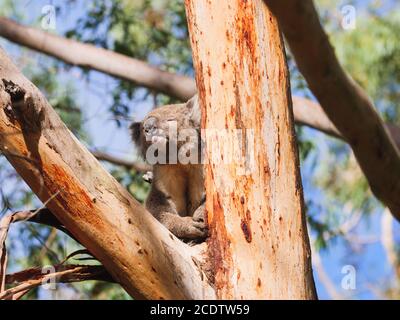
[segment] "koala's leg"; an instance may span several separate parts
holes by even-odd
[[[158,220],[176,236],[181,239],[196,240],[201,240],[207,237],[208,231],[204,220],[195,219],[193,216],[187,216],[183,217],[178,214],[175,205],[159,190],[153,185],[146,203],[146,207],[152,214]]]

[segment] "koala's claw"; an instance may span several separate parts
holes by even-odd
[[[205,215],[196,215],[198,216],[193,216],[193,220],[196,222],[200,222],[204,224],[205,221],[204,216]]]
[[[180,237],[182,238],[189,239],[203,239],[207,237],[208,233],[208,229],[206,223],[205,223],[203,218],[200,218],[203,220],[197,220],[197,222],[194,218],[188,217],[187,217],[188,224],[186,230],[182,233]]]
[[[205,218],[205,206],[204,204],[197,208],[193,215],[193,220],[198,222],[202,222],[204,223],[206,219]]]

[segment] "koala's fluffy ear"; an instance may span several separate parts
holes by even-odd
[[[191,98],[186,104],[187,107],[190,111],[190,120],[194,123],[196,127],[200,127],[201,121],[201,113],[198,95],[197,94]]]
[[[135,122],[130,125],[130,127],[132,140],[137,144],[140,142],[141,130],[141,122]]]

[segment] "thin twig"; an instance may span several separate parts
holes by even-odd
[[[57,283],[64,283],[79,282],[89,280],[98,280],[110,282],[115,282],[105,269],[103,266],[66,265],[66,266],[56,265],[54,266],[55,272],[43,274],[42,268],[33,268],[12,274],[6,276],[6,284],[19,283],[21,284],[6,290],[0,293],[0,300],[9,299],[18,294],[32,289],[46,283],[51,280]]]

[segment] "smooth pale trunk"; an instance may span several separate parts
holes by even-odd
[[[203,112],[202,127],[208,129],[206,136],[206,173],[207,207],[211,236],[208,242],[208,259],[210,271],[218,298],[229,299],[312,299],[316,297],[310,262],[310,249],[306,226],[302,187],[299,170],[299,162],[295,139],[288,73],[282,39],[275,19],[261,0],[246,1],[242,0],[186,0],[186,4],[197,84]],[[231,151],[237,139],[233,137],[236,129],[242,129],[242,138],[249,137],[247,145],[238,143],[239,149],[230,161],[223,157],[223,147],[228,144]],[[253,162],[247,167],[245,162],[238,159],[246,153]]]

